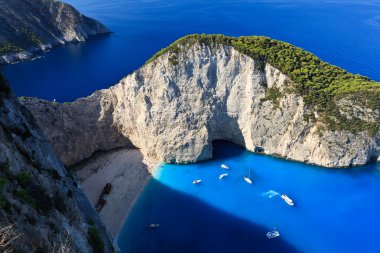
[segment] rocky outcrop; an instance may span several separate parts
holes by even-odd
[[[113,252],[113,247],[109,237],[97,214],[81,190],[77,179],[67,171],[40,129],[37,125],[31,113],[13,97],[8,87],[0,76],[0,229],[0,252],[90,252],[102,250],[106,252]],[[2,229],[7,229],[6,234]]]
[[[69,165],[75,164],[101,147],[109,148],[131,143],[148,156],[169,163],[189,163],[212,158],[212,141],[217,140],[228,140],[245,147],[249,150],[328,167],[340,167],[360,165],[373,161],[379,161],[380,151],[379,134],[372,135],[366,132],[353,133],[345,130],[330,130],[323,127],[323,122],[318,121],[318,114],[306,106],[303,98],[292,91],[292,80],[270,64],[241,53],[230,45],[196,43],[187,47],[181,47],[174,53],[168,51],[121,80],[118,84],[108,89],[99,91],[87,98],[80,99],[68,105],[55,103],[36,99],[29,99],[22,101],[32,112],[65,163]],[[345,105],[354,110],[366,112],[367,118],[379,122],[379,113],[355,108],[352,102],[342,101]],[[310,120],[307,115],[314,115]]]
[[[96,151],[104,151],[122,147],[134,147],[132,143],[118,131],[117,127],[113,121],[113,113],[115,105],[111,98],[101,92],[97,92],[87,98],[79,99],[74,103],[67,103],[63,104],[41,100],[20,100],[26,105],[30,105],[38,118],[40,127],[44,130],[55,150],[65,164],[70,166],[89,157]]]
[[[97,21],[83,15],[71,6],[62,2],[53,0],[0,0],[0,63],[9,63],[32,58],[37,53],[48,49],[54,46],[68,42],[78,42],[83,41],[91,36],[109,33],[109,30],[103,25]]]

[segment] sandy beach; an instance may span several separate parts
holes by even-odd
[[[74,172],[81,181],[81,185],[90,202],[95,206],[104,187],[108,183],[112,183],[112,189],[109,195],[105,195],[106,204],[100,212],[100,216],[103,222],[114,239],[116,239],[130,209],[147,182],[151,177],[152,172],[157,165],[156,161],[150,160],[145,158],[138,149],[118,149],[113,151],[103,152],[95,155],[88,160],[74,167]]]

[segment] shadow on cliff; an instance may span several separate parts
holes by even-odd
[[[213,159],[226,159],[238,156],[239,155],[246,150],[245,147],[238,144],[236,144],[230,141],[224,140],[216,140],[212,142],[213,150]]]
[[[132,252],[137,253],[204,253],[217,252],[221,253],[258,252],[262,253],[285,252],[299,252],[298,250],[285,241],[280,237],[271,240],[267,239],[266,234],[269,229],[252,223],[242,219],[211,206],[206,203],[179,191],[174,190],[154,179],[151,179],[130,214],[126,223],[119,236],[118,242],[122,253]],[[148,226],[153,223],[157,223],[161,226],[153,229]]]
[[[211,129],[212,147],[213,152],[212,156],[214,159],[218,157],[215,156],[215,149],[220,145],[227,145],[232,146],[230,154],[224,154],[224,157],[229,157],[238,154],[241,150],[232,147],[235,144],[245,149],[246,145],[243,134],[242,134],[237,118],[232,117],[224,112],[228,109],[223,107],[215,118],[222,118],[221,122],[217,120],[212,121],[211,125],[208,127]]]

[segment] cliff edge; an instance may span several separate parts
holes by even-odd
[[[0,74],[0,252],[114,252],[112,243],[99,217],[85,196],[80,187],[79,182],[71,173],[67,171],[60,160],[55,154],[52,147],[36,123],[31,113],[14,98],[9,87]]]
[[[48,49],[54,46],[68,42],[78,42],[83,41],[92,36],[100,34],[105,34],[110,32],[106,27],[97,21],[83,15],[71,6],[62,2],[53,0],[0,0],[0,63],[12,63],[21,60],[29,59],[35,56],[35,54]]]
[[[191,35],[181,39],[158,53],[142,67],[121,80],[118,84],[108,89],[98,91],[86,98],[82,98],[72,103],[62,104],[25,97],[21,102],[28,107],[66,165],[72,165],[89,156],[95,151],[124,146],[139,147],[144,155],[169,163],[189,163],[212,158],[212,141],[217,140],[227,140],[245,147],[249,150],[326,167],[343,167],[361,165],[371,162],[380,161],[380,84],[358,75],[354,75],[321,60],[310,53],[286,43],[259,36],[233,38],[220,35]]]

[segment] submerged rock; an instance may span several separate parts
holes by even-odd
[[[98,150],[131,145],[140,148],[145,155],[169,163],[190,163],[212,158],[212,141],[217,140],[227,140],[245,147],[249,150],[328,167],[342,167],[360,165],[379,160],[380,146],[378,125],[379,121],[378,105],[371,109],[350,99],[334,104],[340,110],[344,104],[345,113],[366,113],[359,118],[354,117],[357,122],[374,126],[371,133],[364,128],[351,131],[349,125],[326,124],[336,115],[326,117],[323,108],[316,109],[304,101],[311,98],[294,91],[299,87],[294,80],[274,66],[262,56],[249,56],[231,44],[218,42],[218,37],[209,43],[202,41],[202,35],[199,40],[175,45],[171,50],[163,50],[143,67],[124,78],[113,87],[96,92],[92,95],[69,104],[61,104],[35,99],[27,99],[22,102],[30,109],[58,153],[67,165],[73,165]],[[367,79],[352,75],[336,67],[332,67],[346,78],[351,78],[371,84]],[[221,37],[227,41],[233,39],[226,37]],[[316,59],[321,64],[328,64]],[[285,43],[285,47],[292,47]]]

